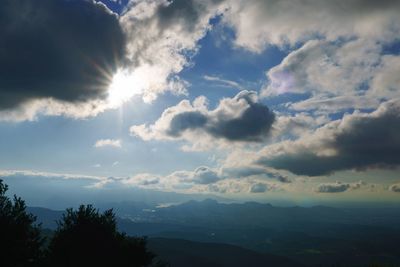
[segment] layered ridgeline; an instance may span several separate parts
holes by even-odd
[[[266,255],[278,255],[308,266],[344,264],[348,266],[368,266],[373,263],[392,264],[400,264],[400,250],[397,245],[400,240],[400,211],[398,207],[360,208],[345,209],[320,206],[306,208],[302,207],[275,207],[271,205],[252,202],[228,204],[220,203],[214,200],[191,201],[181,204],[159,207],[137,202],[112,203],[115,212],[119,216],[117,220],[118,228],[129,235],[149,236],[149,247],[175,264],[174,266],[184,266],[185,258],[198,258],[198,262],[209,262],[208,266],[235,266],[233,265],[223,265],[233,256],[258,254],[250,257],[263,260]],[[63,212],[40,208],[29,208],[29,211],[36,215],[46,228],[54,229],[56,220]],[[209,252],[221,250],[219,261],[214,261],[214,253]],[[104,203],[101,208],[109,208]],[[247,249],[241,253],[236,250]],[[242,262],[237,257],[235,262]],[[295,266],[292,261],[289,266]]]

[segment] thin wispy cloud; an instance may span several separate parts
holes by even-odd
[[[245,90],[245,86],[244,88],[242,85],[237,82],[230,80],[224,79],[217,76],[213,76],[205,75],[202,77],[207,81],[215,83],[218,86],[230,88],[236,89],[242,91],[240,90]]]

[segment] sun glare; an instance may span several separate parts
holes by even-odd
[[[128,73],[125,71],[118,71],[114,76],[111,84],[109,90],[108,100],[111,106],[118,106],[122,104],[132,98],[133,96],[141,94],[143,87],[139,79],[135,73]]]
[[[146,102],[151,102],[152,96],[151,91],[157,91],[161,88],[168,85],[165,84],[165,80],[168,75],[163,68],[156,66],[143,65],[143,66],[137,68],[133,71],[123,70],[119,70],[114,76],[108,92],[108,102],[112,107],[116,107],[130,100],[133,96],[145,94],[142,99]]]

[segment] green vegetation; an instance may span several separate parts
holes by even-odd
[[[36,218],[27,212],[25,203],[22,199],[15,196],[13,200],[5,196],[8,188],[0,179],[0,247],[2,254],[2,267],[9,267],[46,266],[69,267],[88,267],[92,266],[101,267],[133,267],[150,266],[153,262],[155,255],[147,250],[145,238],[129,237],[117,231],[115,215],[112,210],[107,210],[102,214],[90,205],[86,206],[81,205],[78,210],[68,209],[59,222],[57,229],[45,247],[45,240],[41,236],[41,226],[35,224]]]
[[[0,247],[2,256],[1,258],[2,266],[7,267],[39,266],[42,260],[44,255],[42,247],[44,241],[41,237],[40,232],[40,227],[34,224],[36,219],[33,215],[27,213],[25,203],[21,198],[14,196],[13,200],[9,198],[5,195],[9,187],[0,180]]]

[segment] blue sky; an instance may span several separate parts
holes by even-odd
[[[9,181],[23,177],[38,183],[48,195],[52,190],[42,178],[63,184],[81,179],[84,183],[72,183],[68,191],[93,190],[151,190],[177,193],[214,195],[231,199],[282,200],[299,203],[384,201],[397,202],[400,189],[400,142],[398,133],[400,122],[400,107],[399,4],[395,1],[380,4],[353,0],[340,7],[331,1],[263,1],[259,0],[183,1],[145,0],[123,1],[103,1],[105,5],[93,1],[43,1],[37,10],[25,0],[11,5],[0,14],[10,20],[0,30],[6,45],[0,52],[0,98],[0,176]],[[17,183],[18,188],[25,192],[30,184]],[[36,18],[37,13],[52,22],[47,24]],[[63,20],[72,16],[76,18],[74,24]],[[27,50],[20,45],[21,41],[32,46]],[[33,26],[26,28],[26,17]],[[24,9],[28,17],[21,16]]]

